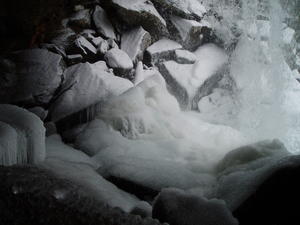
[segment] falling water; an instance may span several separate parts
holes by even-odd
[[[234,45],[235,47],[233,51],[229,48],[229,53],[231,56],[230,73],[236,82],[238,93],[239,104],[238,108],[239,112],[233,126],[249,136],[252,141],[267,139],[278,138],[283,141],[290,151],[293,152],[300,150],[300,142],[296,136],[299,132],[300,120],[300,102],[296,100],[300,98],[300,86],[295,80],[286,60],[287,53],[284,32],[287,25],[285,24],[287,13],[282,7],[280,0],[242,0],[238,2],[233,0],[219,0],[221,1],[210,0],[211,4],[221,17],[221,22],[217,21],[213,21],[217,34],[223,41],[225,48]]]

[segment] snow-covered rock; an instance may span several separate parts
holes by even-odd
[[[91,60],[95,59],[97,55],[97,50],[92,43],[90,43],[87,39],[82,36],[79,36],[70,47],[66,50],[68,54],[78,54],[82,55],[85,58]]]
[[[196,55],[191,52],[186,50],[182,50],[178,49],[179,50],[175,50],[175,60],[177,63],[184,64],[191,64],[195,63],[197,59]]]
[[[102,35],[106,38],[109,38],[116,39],[116,35],[113,27],[107,16],[106,12],[98,5],[97,5],[93,13],[92,17],[98,33]]]
[[[240,167],[247,166],[247,163],[257,160],[261,158],[277,156],[285,156],[290,154],[288,152],[284,145],[280,141],[275,139],[276,140],[271,140],[263,141],[250,145],[241,147],[231,151],[220,161],[217,167],[218,171],[223,173],[227,173],[230,171],[235,170]]]
[[[104,57],[109,67],[113,68],[115,74],[123,77],[127,77],[130,73],[133,68],[133,63],[129,56],[128,56],[126,52],[117,48],[112,48],[106,53]]]
[[[129,81],[119,77],[114,76],[112,73],[107,72],[105,62],[101,61],[94,64],[84,63],[75,65],[68,68],[65,73],[66,80],[61,89],[66,91],[54,102],[50,111],[52,120],[56,121],[67,116],[79,111],[89,106],[108,99],[109,97],[120,94],[132,87],[134,85]]]
[[[78,11],[69,18],[68,19],[68,25],[72,26],[70,27],[74,26],[76,27],[85,29],[86,28],[90,28],[91,26],[91,17],[90,10],[88,9],[83,9]]]
[[[171,188],[166,188],[168,189],[163,189],[156,199],[154,203],[152,215],[153,217],[158,219],[162,222],[166,222],[173,225],[193,225],[197,224],[210,225],[215,225],[219,224],[226,225],[238,225],[238,222],[233,216],[226,206],[225,202],[221,200],[216,199],[212,199],[208,200],[202,197],[183,191],[179,189]]]
[[[174,14],[185,18],[191,18],[198,19],[198,20],[202,18],[206,12],[205,8],[200,1],[194,0],[152,0],[152,2],[156,5],[159,10],[165,11],[170,15]]]
[[[151,38],[150,34],[141,27],[139,27],[132,30],[128,31],[122,35],[121,44],[121,49],[127,53],[133,62],[137,63],[138,61],[142,61],[145,49],[151,44]]]
[[[180,49],[183,47],[178,43],[174,41],[167,39],[162,39],[158,41],[152,44],[152,45],[148,47],[145,53],[145,62],[150,65],[156,65],[161,62],[169,60],[171,60],[174,58],[174,54],[175,50]]]
[[[181,44],[183,45],[183,47],[189,50],[194,50],[202,44],[203,40],[207,40],[210,35],[211,30],[210,28],[210,24],[207,22],[203,20],[200,22],[196,22],[198,21],[184,19],[176,16],[172,16],[170,20],[170,23],[169,30],[172,35],[172,37],[171,38],[177,41]]]
[[[158,40],[161,37],[167,35],[167,31],[166,22],[161,16],[158,12],[153,5],[151,1],[145,0],[108,0],[109,3],[116,11],[121,20],[131,26],[141,26],[147,31],[151,34],[151,36]]]
[[[161,73],[164,77],[169,85],[170,91],[177,99],[180,104],[182,109],[197,109],[197,105],[200,99],[204,96],[208,95],[218,83],[218,81],[222,78],[223,74],[217,72],[227,61],[227,56],[225,52],[216,46],[212,44],[208,44],[199,48],[195,53],[197,60],[195,64],[180,64],[174,61],[168,61],[160,64],[159,69]]]
[[[39,117],[34,114],[16,106],[2,104],[4,105],[0,105],[0,124],[1,128],[0,143],[0,153],[1,165],[25,164],[26,163],[39,163],[45,159],[45,129],[42,122]]]
[[[32,49],[28,50],[25,50],[12,53],[9,59],[3,59],[0,63],[0,103],[21,102],[30,103],[31,105],[48,104],[61,82],[63,73],[62,58],[61,56],[44,49]]]
[[[158,75],[161,76],[157,68],[153,67],[149,68],[143,68],[144,66],[142,62],[140,60],[137,65],[135,70],[134,83],[136,85],[137,85],[141,82],[154,75]]]
[[[100,42],[98,46],[97,50],[100,55],[104,56],[110,48],[109,44],[108,44],[107,40],[104,40]]]

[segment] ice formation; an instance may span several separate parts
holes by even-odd
[[[32,113],[24,109],[11,105],[6,105],[2,104],[0,107],[0,123],[1,127],[0,146],[0,161],[1,165],[10,165],[28,163],[37,163],[43,161],[45,157],[45,129],[42,122],[39,117]]]

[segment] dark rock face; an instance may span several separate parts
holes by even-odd
[[[57,178],[53,175],[45,170],[40,169],[32,166],[23,166],[19,167],[0,167],[0,177],[1,181],[0,192],[0,224],[11,225],[26,225],[30,224],[41,225],[52,225],[56,224],[65,225],[84,225],[88,224],[123,225],[144,225],[157,225],[161,223],[149,218],[143,219],[139,216],[135,216],[126,214],[117,209],[113,209],[97,202],[85,192],[80,186],[76,185],[69,181]]]
[[[241,225],[251,225],[255,224],[274,225],[294,225],[299,224],[300,218],[298,204],[300,200],[300,183],[299,179],[300,175],[300,164],[287,167],[273,173],[268,179],[264,181],[254,193],[233,212],[234,216],[238,219]]]
[[[61,56],[44,49],[32,49],[30,50],[24,50],[13,53],[6,59],[1,60],[0,65],[0,102],[2,103],[21,102],[26,104],[39,105],[48,104],[62,80],[63,70],[63,64]]]

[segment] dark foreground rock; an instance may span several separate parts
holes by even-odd
[[[272,224],[281,225],[294,225],[299,224],[300,219],[299,210],[296,205],[300,202],[300,183],[299,179],[300,175],[300,156],[294,156],[281,161],[284,166],[281,168],[275,171],[258,187],[256,191],[251,194],[233,213],[240,223],[240,225],[251,225],[255,224],[274,225]]]
[[[33,105],[41,105],[49,103],[55,92],[61,83],[63,74],[62,57],[47,50],[46,49],[35,49],[31,49],[15,52],[9,55],[9,57],[5,59],[0,59],[0,102],[3,103],[20,102]]]
[[[111,225],[144,225],[153,225],[160,224],[159,222],[149,218],[143,219],[139,216],[130,215],[124,213],[118,209],[113,209],[97,202],[82,190],[80,186],[76,185],[69,181],[57,178],[53,175],[45,170],[40,169],[32,166],[23,166],[21,167],[0,167],[0,177],[1,181],[0,192],[0,224],[11,225],[26,225],[30,224],[41,225],[52,225],[56,224],[63,225],[84,225],[88,224]]]
[[[232,216],[230,211],[228,210],[224,201],[215,199],[209,200],[193,194],[190,194],[182,190],[173,188],[163,189],[155,201],[153,209],[153,217],[158,219],[162,222],[167,222],[172,225],[194,225],[198,224],[209,225],[237,225],[238,223],[236,219]]]
[[[255,224],[274,225],[290,225],[299,224],[300,218],[296,205],[300,200],[300,196],[299,192],[300,184],[299,178],[300,174],[300,156],[294,156],[289,154],[283,144],[277,140],[265,141],[236,149],[229,153],[220,163],[218,167],[219,175],[219,185],[216,197],[224,199],[233,214],[239,221],[241,225]]]

